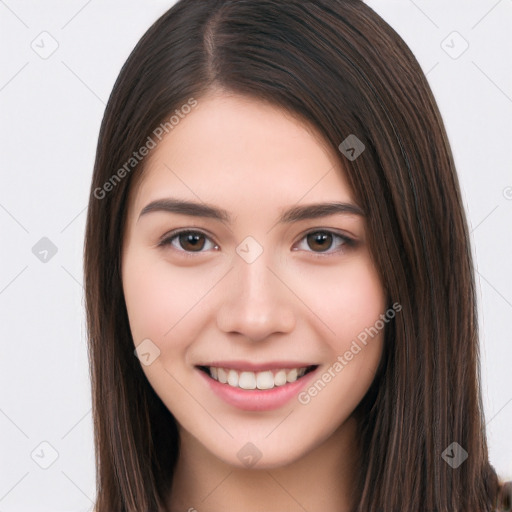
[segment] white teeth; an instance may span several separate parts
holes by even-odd
[[[270,389],[290,383],[294,382],[305,374],[307,367],[290,369],[281,369],[274,372],[269,370],[258,372],[245,371],[239,372],[233,369],[227,369],[215,367],[209,367],[210,376],[221,383],[226,384],[230,386],[248,390],[260,389],[261,390]]]
[[[240,388],[245,389],[255,389],[256,387],[256,376],[253,372],[249,372],[245,371],[240,373],[239,383],[238,384]],[[232,371],[236,373],[235,369],[230,371]]]
[[[287,382],[293,382],[297,380],[297,369],[291,369],[287,374]]]
[[[227,375],[224,369],[220,368],[217,369],[218,377],[218,381],[222,383],[227,383]],[[213,378],[213,375],[212,376]]]
[[[265,371],[263,372],[259,372],[256,377],[256,387],[259,389],[270,389],[274,387],[274,377],[271,371]]]
[[[287,383],[287,375],[285,370],[280,370],[275,374],[274,378],[274,382],[275,386],[281,386]]]
[[[238,373],[234,370],[229,370],[227,378],[227,382],[230,386],[235,387],[237,387],[239,383],[239,377]]]

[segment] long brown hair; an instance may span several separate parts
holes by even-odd
[[[122,69],[110,96],[100,131],[89,204],[84,252],[86,300],[97,472],[97,512],[164,510],[180,449],[175,420],[150,386],[135,355],[121,283],[121,250],[128,194],[143,171],[144,161],[125,165],[176,109],[216,87],[270,102],[314,125],[333,149],[353,133],[366,147],[355,161],[338,153],[357,200],[367,214],[370,249],[391,302],[401,303],[402,311],[386,329],[385,355],[378,375],[357,411],[361,427],[361,465],[358,488],[354,490],[354,512],[436,511],[490,511],[497,506],[499,479],[489,462],[479,384],[478,332],[473,269],[467,225],[454,163],[441,116],[423,72],[407,45],[374,11],[359,0],[181,0],[152,25],[139,42]],[[442,457],[443,452],[455,441],[470,455],[464,463],[453,469]]]

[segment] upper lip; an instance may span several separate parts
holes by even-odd
[[[261,363],[255,363],[247,361],[215,361],[199,364],[196,366],[224,368],[236,370],[257,372],[266,370],[283,369],[303,368],[318,365],[308,362],[297,362],[287,360],[289,361],[276,361]]]

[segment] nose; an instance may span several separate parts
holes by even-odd
[[[225,333],[237,333],[250,341],[261,341],[276,333],[289,333],[295,328],[294,297],[284,280],[276,270],[270,268],[264,251],[254,262],[248,263],[242,258],[237,255],[234,261],[234,269],[228,274],[228,278],[224,284],[221,300],[221,305],[217,314],[217,327]]]

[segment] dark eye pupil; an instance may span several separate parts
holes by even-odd
[[[307,239],[308,245],[311,249],[315,250],[314,244],[316,244],[318,249],[320,249],[320,251],[324,251],[330,248],[332,243],[332,235],[328,233],[322,232],[318,232],[314,233],[307,234]]]
[[[200,251],[204,246],[204,235],[197,233],[196,234],[192,233],[183,233],[179,235],[179,239],[181,247],[186,250],[190,250],[194,251],[195,250]],[[189,247],[186,247],[188,243]],[[202,238],[202,244],[201,240]]]

